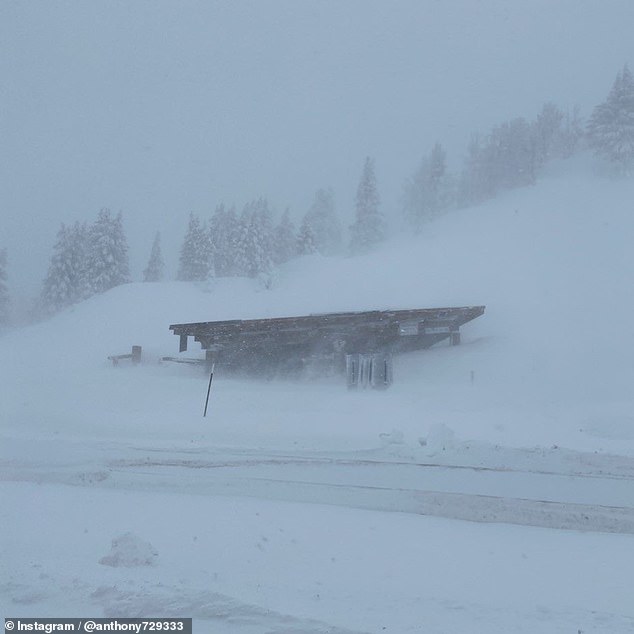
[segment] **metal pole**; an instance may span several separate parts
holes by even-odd
[[[213,376],[215,363],[212,363],[211,370],[208,387],[206,398],[204,412],[203,416],[206,417],[207,413],[208,404]]]

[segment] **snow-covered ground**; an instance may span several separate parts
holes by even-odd
[[[505,194],[489,204],[446,215],[419,237],[396,238],[375,254],[354,258],[303,258],[281,270],[271,291],[252,281],[219,279],[200,286],[179,283],[123,285],[40,324],[7,333],[0,338],[1,417],[0,422],[0,612],[2,616],[158,615],[194,617],[196,632],[630,632],[634,627],[631,575],[634,565],[634,341],[629,316],[634,307],[633,182],[597,178],[584,157],[556,167],[535,187]],[[162,355],[176,355],[178,340],[167,328],[171,323],[345,310],[486,305],[486,314],[463,328],[463,346],[442,345],[395,359],[395,383],[387,392],[347,392],[340,376],[260,380],[231,378],[216,369],[208,418],[201,417],[208,378],[197,368],[157,362]],[[142,365],[112,367],[106,356],[128,351],[133,344],[144,346]]]

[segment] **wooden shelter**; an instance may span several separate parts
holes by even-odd
[[[443,308],[330,313],[291,317],[201,322],[170,325],[170,330],[180,338],[180,353],[186,350],[190,336],[207,352],[207,358],[222,367],[235,370],[258,371],[270,368],[277,370],[296,371],[310,361],[322,361],[344,369],[347,354],[391,354],[427,348],[448,338],[452,345],[460,344],[460,326],[484,314],[485,306]]]

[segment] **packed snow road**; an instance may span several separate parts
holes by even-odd
[[[60,483],[70,485],[148,491],[184,492],[212,496],[250,497],[289,502],[332,505],[371,510],[401,512],[481,522],[499,522],[551,528],[624,533],[634,533],[634,476],[620,469],[609,470],[609,461],[600,469],[588,469],[581,454],[575,471],[563,469],[515,468],[409,461],[374,452],[359,452],[320,454],[201,448],[190,450],[149,447],[128,448],[116,445],[68,445],[46,457],[33,446],[15,442],[10,460],[4,460],[0,470],[2,480]]]

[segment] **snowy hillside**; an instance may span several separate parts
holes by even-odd
[[[273,290],[265,290],[252,280],[220,279],[201,285],[178,283],[124,285],[83,303],[41,324],[9,333],[2,339],[3,357],[13,362],[3,365],[4,385],[13,385],[18,376],[28,385],[36,369],[44,384],[78,385],[74,398],[98,399],[122,379],[128,390],[137,380],[151,399],[140,408],[153,407],[164,416],[168,413],[152,392],[153,381],[182,380],[188,370],[156,366],[158,357],[177,354],[178,341],[167,328],[171,323],[308,314],[331,311],[475,305],[485,304],[486,314],[464,328],[464,346],[454,349],[443,346],[397,359],[396,384],[385,396],[343,394],[338,378],[288,385],[264,386],[231,381],[216,390],[220,400],[225,390],[268,392],[284,389],[305,394],[325,388],[344,404],[355,398],[372,411],[385,401],[389,412],[397,406],[403,420],[388,419],[411,434],[423,434],[432,422],[449,422],[461,435],[514,445],[553,444],[590,449],[634,452],[629,420],[634,370],[630,355],[634,341],[629,312],[634,305],[634,254],[630,247],[634,226],[631,208],[634,183],[599,179],[579,160],[576,165],[564,164],[536,187],[511,192],[484,206],[455,212],[428,226],[422,236],[395,240],[373,255],[351,258],[306,257],[281,268]],[[139,371],[126,369],[113,373],[106,356],[128,351],[132,344],[143,345],[145,364]],[[18,430],[29,435],[32,423],[50,429],[33,402],[19,417]],[[200,401],[179,393],[171,416],[197,415]],[[346,426],[346,430],[371,443],[376,431],[365,424]],[[49,412],[70,407],[63,388],[64,399],[38,406]],[[10,390],[10,399],[23,408],[21,390]],[[303,396],[286,404],[298,416]],[[236,405],[231,417],[251,414]],[[187,386],[206,380],[202,376],[186,382]],[[239,433],[244,426],[231,424],[232,433]],[[96,391],[85,389],[94,376]],[[197,344],[190,344],[189,356],[196,355]],[[215,379],[224,382],[221,366]],[[123,402],[119,416],[128,416]],[[476,384],[469,385],[472,370]]]
[[[251,280],[217,279],[202,285],[183,283],[129,284],[113,289],[37,325],[9,332],[0,338],[2,405],[0,424],[0,520],[4,526],[0,612],[5,616],[149,615],[194,616],[196,632],[417,632],[496,632],[626,632],[634,626],[630,588],[634,532],[634,337],[629,316],[634,307],[633,182],[597,177],[587,156],[555,165],[536,187],[508,192],[488,204],[445,215],[417,236],[396,238],[374,254],[352,258],[304,257],[281,269],[270,291]],[[486,304],[486,314],[463,328],[463,346],[442,345],[395,359],[395,383],[387,392],[347,392],[340,376],[303,376],[292,380],[240,379],[215,373],[209,417],[201,418],[207,378],[198,368],[158,363],[160,356],[177,355],[178,341],[167,328],[171,323],[305,314],[328,311],[477,305]],[[131,568],[102,565],[111,541],[129,530],[152,543],[159,553],[155,563]],[[133,344],[143,346],[143,364],[113,368],[106,356],[127,352]],[[479,525],[450,518],[503,522]],[[201,355],[192,344],[186,356]]]

